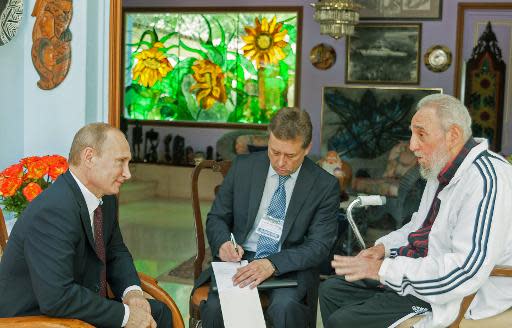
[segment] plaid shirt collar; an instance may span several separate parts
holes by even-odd
[[[443,168],[439,174],[437,178],[441,185],[447,185],[453,177],[457,170],[471,150],[473,148],[479,144],[471,137],[465,144],[456,157]]]

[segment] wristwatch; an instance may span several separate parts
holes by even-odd
[[[443,45],[436,45],[429,48],[426,52],[424,56],[424,60],[426,67],[430,70],[434,72],[443,72],[447,70],[451,64],[452,60],[452,56],[451,52],[449,48]]]
[[[274,276],[278,275],[278,273],[279,273],[275,265],[271,260],[267,258],[267,259],[270,263],[272,266],[274,270],[273,274],[271,275]]]

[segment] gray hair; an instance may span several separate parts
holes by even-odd
[[[468,110],[460,100],[452,96],[445,94],[432,94],[421,99],[418,103],[416,109],[417,111],[424,107],[431,107],[435,109],[436,113],[440,120],[443,130],[446,131],[453,125],[457,125],[462,129],[464,142],[468,140],[472,135],[471,125],[472,123]]]
[[[113,127],[108,124],[104,123],[92,123],[83,127],[78,131],[74,137],[71,147],[69,155],[69,163],[73,165],[78,166],[81,162],[80,154],[82,150],[88,147],[94,148],[100,156],[103,150],[103,145],[107,138],[108,131],[119,131],[117,128]]]
[[[312,125],[309,114],[306,111],[296,108],[287,107],[280,110],[274,115],[269,124],[268,129],[277,139],[284,140],[292,140],[301,137],[303,142],[302,147],[305,150],[311,142],[312,136]]]

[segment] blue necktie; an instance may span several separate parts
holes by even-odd
[[[286,211],[286,192],[284,184],[291,176],[279,176],[278,186],[274,193],[272,197],[267,211],[267,215],[274,218],[279,220],[280,224],[283,225],[285,217]],[[279,241],[270,238],[266,236],[260,235],[257,244],[256,253],[255,258],[261,258],[266,257],[278,251]]]

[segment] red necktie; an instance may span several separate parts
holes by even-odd
[[[94,217],[93,221],[94,227],[94,235],[96,251],[98,257],[99,257],[103,264],[101,271],[100,278],[100,284],[99,295],[106,298],[106,263],[105,248],[103,236],[103,219],[102,210],[99,205],[94,212]]]

